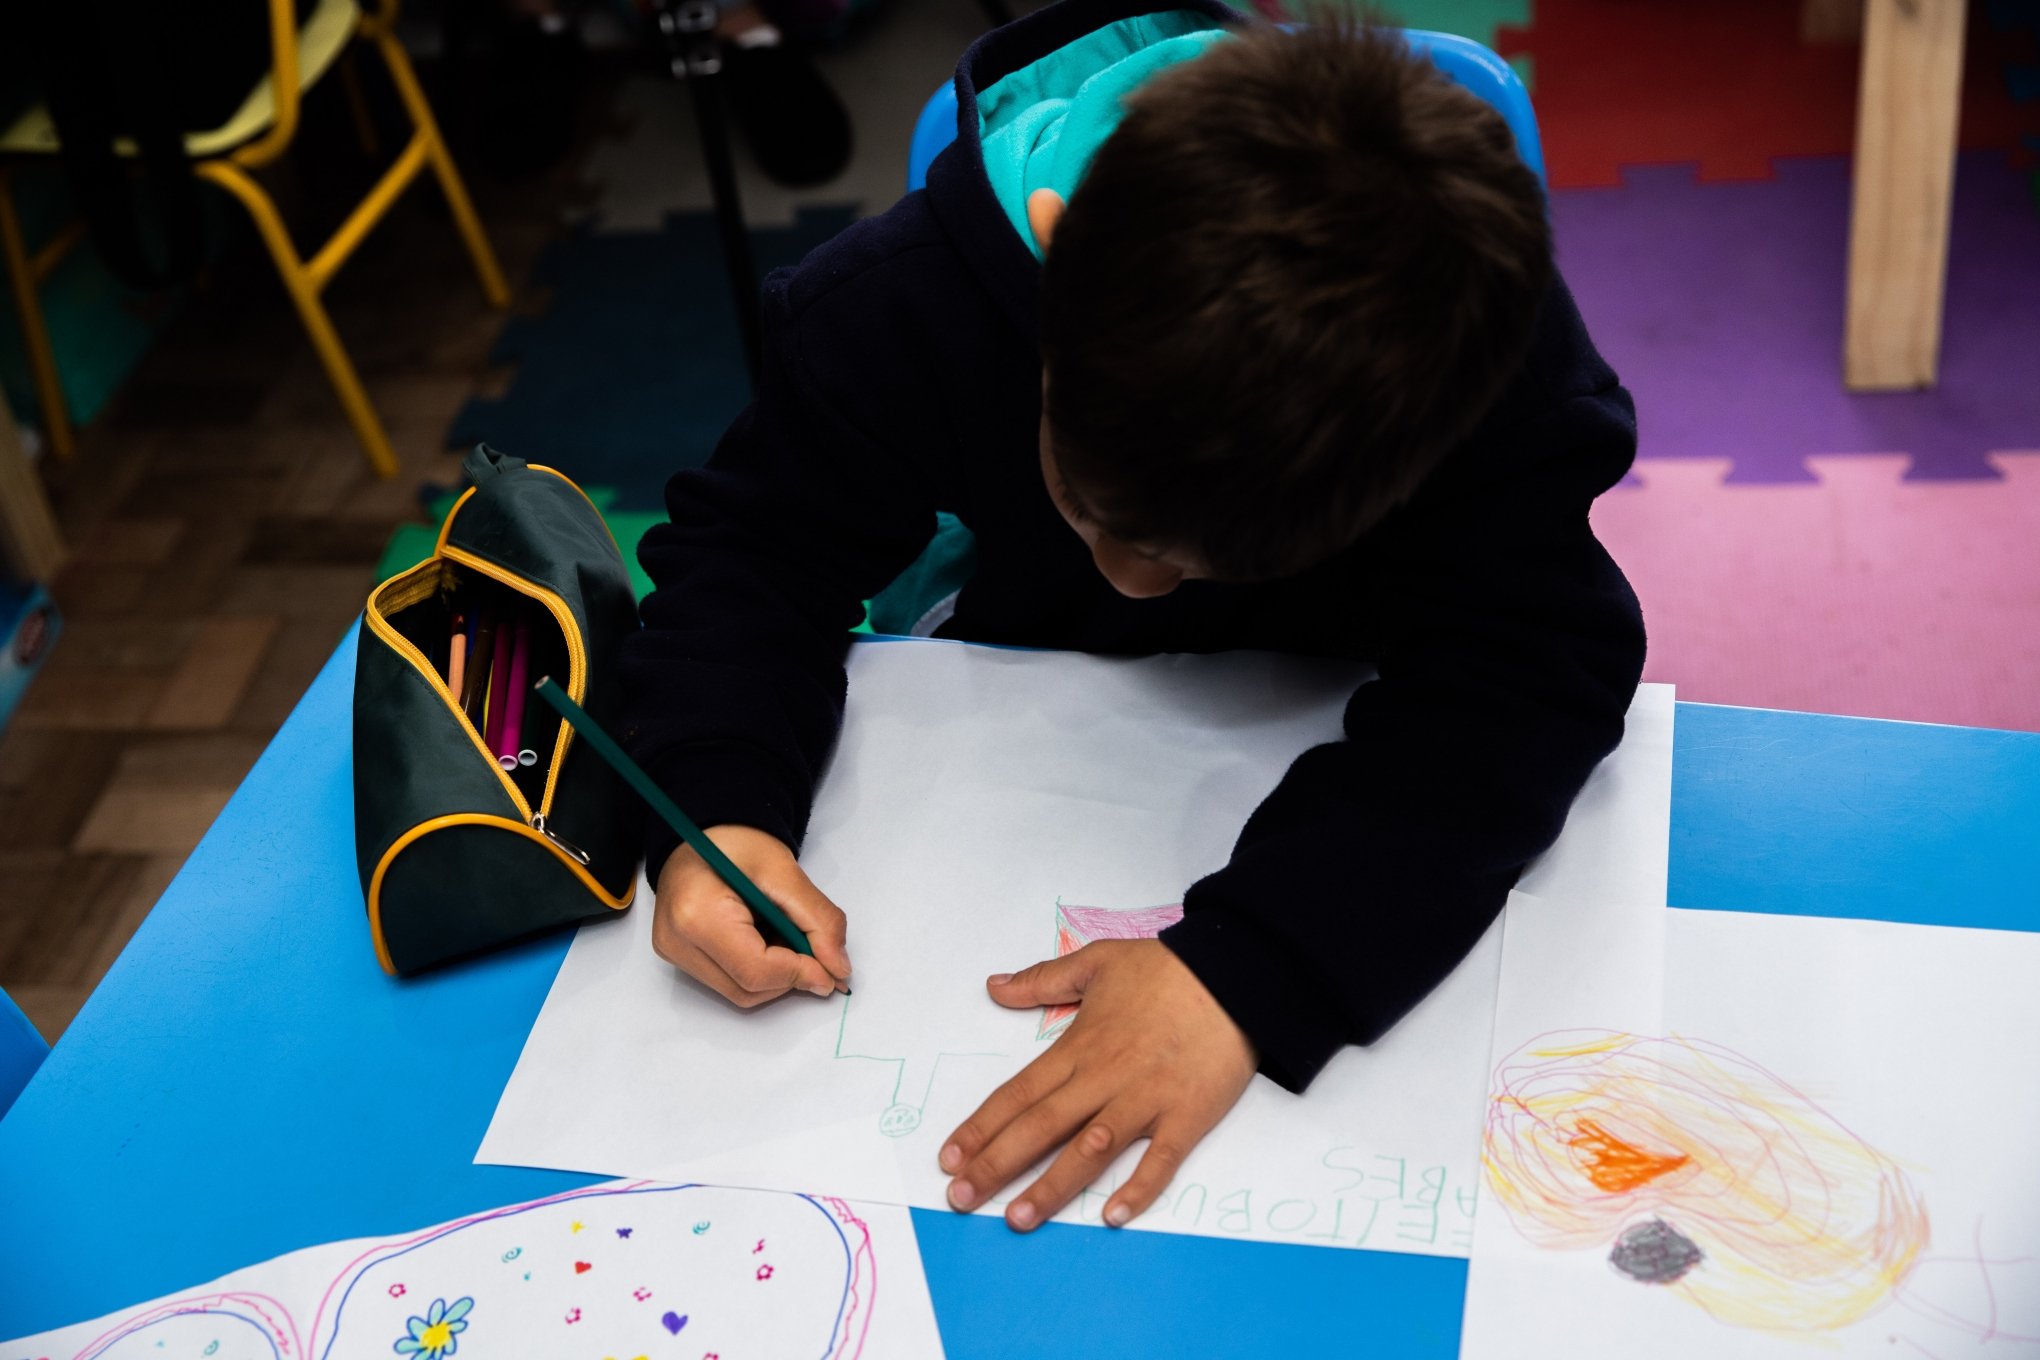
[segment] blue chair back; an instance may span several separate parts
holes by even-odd
[[[1479,43],[1460,36],[1427,30],[1402,30],[1411,48],[1426,55],[1449,77],[1500,111],[1514,136],[1520,156],[1544,184],[1546,178],[1541,142],[1529,94],[1511,67],[1496,53]],[[928,168],[937,154],[956,138],[957,104],[953,86],[946,83],[927,101],[917,121],[910,146],[907,186],[909,191],[923,187]]]
[[[0,1117],[4,1115],[39,1067],[49,1050],[41,1036],[26,1016],[4,991],[0,989]]]

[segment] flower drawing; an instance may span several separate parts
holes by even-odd
[[[442,1360],[455,1354],[458,1348],[457,1335],[468,1327],[466,1318],[473,1306],[472,1297],[463,1297],[450,1305],[443,1299],[435,1299],[423,1317],[413,1317],[408,1320],[408,1335],[397,1340],[392,1349],[398,1354],[418,1360]]]

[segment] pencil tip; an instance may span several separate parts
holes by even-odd
[[[843,987],[843,993],[846,997],[846,998],[853,994],[847,985]]]

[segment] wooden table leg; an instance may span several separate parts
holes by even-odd
[[[1937,377],[1960,88],[1965,0],[1867,0],[1850,231],[1844,375],[1851,390],[1899,390],[1933,386]]]
[[[1800,33],[1802,42],[1809,44],[1857,42],[1861,40],[1865,0],[1801,0]]]

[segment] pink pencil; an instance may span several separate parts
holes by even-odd
[[[494,649],[489,678],[488,704],[484,735],[485,746],[492,752],[500,752],[511,658],[513,650],[513,632],[507,620],[498,623],[494,640]]]
[[[516,620],[513,644],[508,665],[508,684],[502,725],[498,732],[495,747],[499,764],[506,772],[518,768],[529,664],[529,622],[521,611]]]

